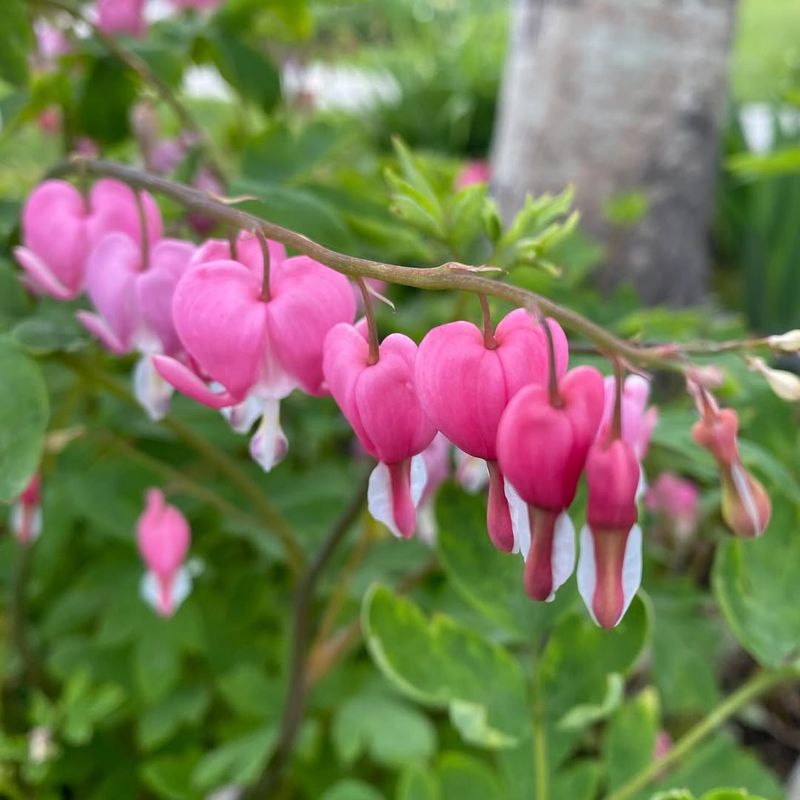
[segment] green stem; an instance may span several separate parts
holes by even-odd
[[[535,673],[532,696],[533,706],[533,726],[534,764],[535,772],[536,792],[535,796],[536,800],[549,800],[549,769],[547,747],[547,738],[539,670],[537,665]]]
[[[296,574],[301,573],[305,560],[304,555],[296,541],[294,533],[288,522],[267,499],[261,486],[255,481],[228,455],[208,442],[183,423],[173,417],[168,417],[160,422],[197,453],[221,472],[246,496],[256,510],[262,522],[282,543],[291,569]],[[136,400],[127,388],[116,379],[89,363],[68,354],[61,354],[61,359],[64,364],[125,402],[138,407]]]
[[[643,769],[611,794],[606,796],[605,800],[629,800],[686,756],[707,736],[713,732],[738,711],[752,701],[787,680],[800,680],[800,667],[794,667],[758,671],[677,741],[663,757],[652,761]]]
[[[264,235],[351,277],[372,278],[428,290],[460,290],[493,296],[526,308],[536,308],[544,315],[552,317],[568,328],[583,335],[603,353],[617,355],[629,362],[643,366],[657,365],[681,371],[685,368],[685,356],[691,352],[707,352],[708,343],[702,343],[693,350],[674,343],[652,346],[642,346],[623,340],[576,312],[534,292],[480,275],[480,269],[453,262],[430,268],[414,268],[380,262],[339,253],[315,242],[301,234],[225,204],[202,192],[122,164],[103,160],[76,157],[68,162],[63,162],[49,171],[49,177],[58,177],[84,170],[92,175],[113,177],[134,187],[160,193],[190,209],[202,212],[223,223],[245,230],[261,230]]]

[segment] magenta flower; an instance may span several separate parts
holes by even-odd
[[[640,476],[639,462],[631,444],[623,438],[595,442],[589,452],[586,465],[589,494],[587,508],[587,523],[580,533],[580,555],[577,570],[577,579],[579,591],[594,621],[606,629],[614,628],[623,617],[641,583],[642,563],[642,533],[636,522],[638,514],[636,499]]]
[[[31,544],[40,535],[42,527],[41,494],[41,486],[40,475],[36,473],[11,507],[10,529],[21,544]]]
[[[191,588],[191,578],[183,563],[189,547],[191,535],[188,522],[178,509],[166,503],[162,492],[157,489],[151,489],[147,492],[145,509],[137,523],[137,538],[139,551],[147,569],[141,585],[141,596],[162,616],[171,616],[187,596]]]
[[[514,546],[511,518],[505,493],[503,475],[497,463],[497,433],[501,417],[509,402],[520,389],[530,384],[542,384],[548,380],[547,347],[543,330],[524,309],[515,309],[498,324],[489,344],[477,326],[462,320],[433,328],[420,343],[415,376],[419,397],[427,415],[438,429],[462,451],[487,462],[489,475],[489,494],[487,512],[487,528],[492,542],[501,550],[510,552]],[[565,373],[568,357],[567,339],[558,323],[549,321],[555,344],[557,376]]]
[[[663,472],[648,489],[645,496],[645,504],[649,511],[663,514],[670,522],[673,530],[679,539],[686,539],[693,534],[696,528],[699,510],[700,493],[696,484],[671,472]]]
[[[140,37],[146,33],[146,23],[144,15],[144,0],[97,0],[97,25],[105,33],[111,35],[119,34]]]
[[[149,252],[147,264],[143,262],[144,255],[137,243],[123,233],[110,233],[96,246],[88,260],[86,275],[86,289],[97,313],[80,311],[77,315],[82,324],[114,354],[124,354],[135,350],[143,354],[134,372],[134,393],[152,419],[161,419],[168,411],[172,389],[154,369],[151,358],[153,353],[162,353],[175,358],[183,352],[172,318],[172,299],[179,280],[188,267],[195,248],[190,243],[177,240],[163,239]]]
[[[93,247],[109,232],[118,231],[132,237],[137,244],[141,243],[140,221],[135,196],[131,189],[116,180],[102,179],[94,185],[87,200],[69,183],[59,180],[48,180],[39,185],[28,197],[22,213],[22,234],[23,246],[15,248],[15,257],[25,272],[25,282],[34,292],[48,294],[61,300],[74,299],[83,289],[87,259]],[[150,194],[142,193],[150,241],[154,242],[161,238],[162,231],[161,215]]]
[[[455,188],[459,190],[476,183],[488,183],[490,179],[490,166],[488,160],[473,160],[466,162],[459,172],[455,180]]]
[[[416,529],[416,511],[426,484],[425,461],[421,454],[433,440],[437,429],[424,412],[417,394],[414,377],[417,346],[412,340],[402,334],[392,334],[380,344],[378,361],[371,363],[369,342],[355,325],[340,324],[332,328],[325,341],[324,356],[324,374],[331,393],[356,434],[363,448],[379,462],[369,478],[368,507],[373,517],[384,524],[398,537],[410,538]]]
[[[499,464],[508,481],[528,507],[514,519],[514,533],[525,560],[525,583],[528,594],[536,600],[552,600],[557,589],[572,573],[575,556],[574,529],[566,510],[574,499],[578,482],[601,419],[604,393],[602,376],[595,368],[582,366],[569,371],[557,384],[557,396],[551,396],[547,388],[534,384],[521,389],[510,402],[500,421],[497,444]]]
[[[355,311],[355,297],[347,278],[304,256],[286,259],[281,244],[269,243],[270,263],[268,299],[263,297],[263,254],[256,238],[246,233],[238,239],[236,260],[230,260],[228,243],[212,240],[197,251],[195,262],[179,283],[173,301],[173,316],[178,334],[191,360],[191,366],[172,358],[158,356],[153,359],[159,374],[181,392],[213,408],[238,407],[237,426],[252,422],[252,406],[247,406],[248,398],[256,398],[262,405],[262,422],[251,441],[251,455],[267,471],[283,458],[288,447],[279,422],[279,401],[297,387],[312,395],[326,394],[322,369],[323,347],[326,334],[336,323],[352,321]],[[216,392],[207,382],[220,386]]]

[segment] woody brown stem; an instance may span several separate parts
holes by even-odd
[[[379,342],[377,324],[374,313],[372,298],[365,280],[359,277],[356,281],[361,292],[368,329],[369,347],[369,357],[368,364],[373,365],[379,361],[380,355]]]
[[[484,344],[487,349],[497,349],[497,342],[494,335],[494,329],[492,323],[488,299],[485,294],[479,292],[478,297],[480,302],[483,320],[483,328]]]

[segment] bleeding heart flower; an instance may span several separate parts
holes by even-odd
[[[98,16],[97,23],[100,30],[109,35],[119,34],[140,37],[144,35],[147,27],[144,15],[144,0],[98,0],[97,7]]]
[[[660,474],[645,495],[645,504],[649,511],[663,514],[670,522],[673,530],[679,540],[687,540],[696,530],[699,507],[700,491],[695,483],[670,472],[665,472]]]
[[[279,401],[297,387],[312,395],[326,394],[322,372],[323,344],[328,331],[337,323],[352,321],[355,311],[355,299],[347,278],[307,257],[285,258],[285,251],[278,243],[270,243],[269,298],[262,297],[263,253],[256,237],[244,233],[237,242],[237,260],[230,260],[228,243],[213,240],[200,248],[191,267],[178,286],[173,303],[174,324],[195,368],[173,359],[155,357],[156,370],[176,388],[204,404],[217,408],[240,406],[243,412],[235,416],[242,425],[249,415],[245,404],[251,396],[262,402],[263,420],[251,442],[251,456],[268,471],[286,454],[287,444],[279,423]],[[220,385],[223,391],[215,392],[206,385],[206,378]]]
[[[577,571],[577,580],[580,593],[594,621],[606,629],[614,628],[623,617],[641,583],[642,563],[642,531],[636,523],[638,515],[636,499],[640,476],[639,462],[632,446],[628,441],[618,438],[608,438],[592,445],[587,458],[586,467],[588,486],[587,523],[580,533],[580,555]]]
[[[449,477],[451,470],[451,456],[452,444],[444,435],[438,432],[428,447],[422,453],[426,470],[426,483],[420,501],[418,509],[418,529],[420,538],[427,544],[431,545],[435,544],[438,531],[433,505],[435,496],[440,486]]]
[[[702,418],[693,426],[692,435],[696,443],[710,451],[716,460],[722,486],[722,517],[733,533],[739,536],[750,538],[758,537],[764,533],[771,517],[771,502],[762,484],[745,469],[740,458],[737,438],[738,428],[738,416],[733,409],[720,409],[706,390],[698,388]]]
[[[573,570],[575,554],[574,529],[566,511],[574,498],[581,473],[601,419],[604,393],[602,375],[593,367],[579,367],[566,373],[557,386],[557,397],[551,397],[548,388],[533,384],[521,389],[510,402],[502,417],[498,431],[497,450],[500,466],[511,487],[528,506],[524,513],[514,517],[514,532],[525,560],[525,583],[528,594],[535,599],[549,601]],[[513,514],[519,506],[515,501],[511,506]]]
[[[641,376],[633,374],[627,376],[623,384],[621,418],[622,422],[622,436],[632,447],[640,463],[646,455],[652,434],[658,422],[658,409],[654,407],[647,408],[650,389],[649,382]],[[598,440],[606,440],[612,418],[616,394],[616,378],[608,375],[605,379],[605,398],[602,421],[597,436]]]
[[[161,616],[171,616],[187,596],[191,588],[191,578],[187,569],[182,565],[189,548],[191,535],[188,523],[180,511],[173,506],[166,504],[162,491],[151,489],[147,492],[145,509],[137,522],[137,537],[140,554],[147,567],[141,586],[141,595]]]
[[[11,507],[10,528],[19,542],[26,545],[31,543],[37,539],[41,532],[42,526],[41,495],[41,488],[40,475],[36,473]]]
[[[430,330],[420,345],[416,365],[416,381],[419,398],[429,418],[459,449],[471,456],[486,460],[489,474],[489,494],[487,512],[487,528],[493,543],[501,550],[511,552],[515,544],[502,473],[497,463],[497,432],[501,417],[509,402],[520,389],[531,384],[544,384],[548,378],[548,349],[542,326],[535,323],[524,309],[515,309],[500,322],[490,340],[473,324],[460,320]],[[555,345],[557,376],[565,373],[568,357],[568,344],[563,331],[556,321],[548,320]]]
[[[368,506],[373,517],[384,524],[397,536],[410,538],[416,529],[416,511],[426,483],[425,461],[421,454],[433,440],[437,430],[423,410],[418,397],[414,380],[417,345],[402,334],[392,334],[380,344],[378,361],[371,363],[369,345],[363,333],[354,325],[340,324],[332,328],[325,341],[323,369],[329,390],[366,451],[380,462],[369,477]]]
[[[15,248],[15,256],[25,272],[25,282],[35,292],[48,294],[60,300],[74,299],[83,289],[87,259],[95,245],[109,232],[118,231],[126,234],[141,245],[141,227],[135,194],[129,187],[115,180],[102,179],[94,185],[87,200],[69,183],[59,180],[48,180],[39,185],[28,197],[22,213],[22,232],[23,246]],[[159,209],[148,193],[141,194],[150,242],[156,242],[162,236],[162,225]]]

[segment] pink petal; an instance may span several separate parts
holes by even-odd
[[[100,340],[105,347],[111,352],[116,355],[123,355],[127,353],[128,349],[127,345],[118,338],[116,334],[102,317],[92,312],[78,311],[75,316],[91,334]]]
[[[419,455],[403,462],[389,465],[382,462],[375,467],[370,476],[368,490],[368,509],[373,518],[382,523],[398,538],[411,538],[416,528],[416,508],[420,500],[426,480],[426,471],[424,459]]]
[[[184,364],[171,357],[160,355],[155,355],[151,358],[156,370],[162,378],[182,393],[203,404],[212,408],[218,409],[236,405],[242,401],[241,397],[236,396],[225,390],[221,392],[214,392],[203,382],[201,378]]]
[[[61,300],[70,300],[77,296],[78,292],[65,287],[61,282],[51,271],[44,261],[31,250],[24,247],[16,247],[13,252],[19,264],[25,271],[25,282],[35,293],[44,293]]]

